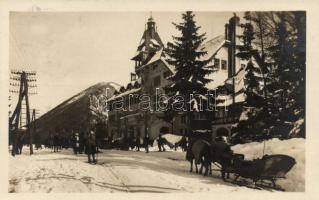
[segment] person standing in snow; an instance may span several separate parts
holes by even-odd
[[[96,140],[94,131],[90,131],[90,132],[87,138],[85,148],[85,152],[88,156],[88,163],[96,163],[95,155],[96,153]],[[91,159],[92,156],[92,161]]]
[[[136,145],[137,151],[140,151],[140,142],[141,144],[140,139],[140,135],[138,134],[135,141]]]
[[[53,138],[53,144],[54,152],[58,152],[59,142],[59,138],[57,133],[56,133]]]
[[[146,154],[147,153],[149,153],[149,147],[148,149],[149,143],[149,138],[147,134],[146,134],[144,138],[143,144],[144,144]]]
[[[164,146],[164,140],[161,133],[159,135],[158,141],[157,139],[158,147],[159,151],[161,152],[162,151],[166,151],[165,147]]]
[[[212,145],[212,151],[214,152],[213,157],[214,157],[213,159],[218,161],[221,165],[221,175],[223,180],[227,179],[225,178],[229,178],[229,172],[227,172],[227,168],[231,165],[231,160],[233,152],[232,151],[229,145],[224,141],[223,137],[217,137],[215,143],[213,140]],[[227,177],[226,176],[227,174]]]
[[[79,153],[80,143],[79,133],[75,133],[74,140],[74,154],[78,154]]]

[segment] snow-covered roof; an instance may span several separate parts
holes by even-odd
[[[109,82],[109,86],[110,84],[117,92],[120,88],[122,86],[118,84],[113,82]]]
[[[137,69],[141,69],[148,65],[149,65],[158,61],[161,60],[169,70],[173,73],[175,73],[175,67],[171,65],[169,65],[165,59],[166,55],[165,57],[164,49],[162,47],[161,49],[155,52],[155,53],[149,61],[142,66]]]
[[[160,45],[155,39],[151,39],[150,42],[156,46],[160,46]]]
[[[124,92],[117,95],[112,96],[109,100],[108,98],[108,102],[114,100],[118,98],[124,97],[124,96],[138,92],[142,89],[140,88],[133,88],[135,89],[128,90]]]
[[[161,59],[163,52],[163,48],[159,49],[161,50],[156,51],[154,55],[152,57],[145,65],[148,65],[157,61]]]
[[[129,82],[132,84],[133,87],[136,83],[141,84],[141,78],[140,77],[134,81]]]
[[[205,60],[210,58],[214,56],[218,51],[225,43],[226,42],[224,36],[225,35],[218,35],[220,36],[215,37],[210,40],[209,40],[202,45],[201,48],[202,49],[208,53],[200,58],[202,59],[200,60]]]
[[[207,84],[206,85],[207,88],[211,90],[212,90],[220,86],[225,84],[225,80],[226,81],[228,76],[227,71],[224,71],[220,70],[218,71],[210,74],[205,78],[207,78],[213,81],[211,81]]]
[[[168,62],[164,59],[166,58],[161,57],[161,59],[165,64],[169,70],[173,73],[175,73],[176,72],[175,67],[167,63]]]
[[[231,95],[224,95],[221,97],[219,97],[219,100],[225,100],[217,104],[218,107],[228,106],[232,104],[233,104],[233,96]],[[237,94],[236,93],[235,99],[235,103],[240,103],[245,101],[246,97],[244,93],[242,92]]]

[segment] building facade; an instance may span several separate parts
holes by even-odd
[[[182,135],[189,132],[189,127],[186,117],[182,114],[174,119],[172,123],[165,122],[163,119],[163,113],[156,111],[156,99],[159,95],[164,93],[164,88],[172,83],[168,79],[174,72],[174,67],[169,65],[166,61],[164,50],[165,47],[158,33],[155,21],[151,18],[149,18],[143,35],[137,49],[135,56],[131,59],[135,64],[135,69],[131,76],[131,82],[119,89],[113,97],[108,100],[109,113],[108,134],[114,138],[133,136],[137,136],[144,137],[147,133],[151,139],[155,139],[160,132],[177,134]],[[241,44],[238,36],[242,33],[238,17],[233,16],[225,26],[225,34],[213,38],[204,43],[202,47],[208,53],[200,59],[212,59],[209,65],[217,71],[208,76],[212,81],[207,86],[209,90],[216,91],[218,102],[213,119],[210,123],[211,127],[210,133],[214,137],[217,135],[222,135],[231,136],[231,126],[237,123],[240,116],[242,104],[245,100],[244,92],[244,74],[247,61],[239,59],[236,55]],[[139,107],[144,95],[149,96],[151,101],[151,110],[145,111]],[[133,98],[138,96],[140,98]],[[124,107],[121,109],[117,108]]]

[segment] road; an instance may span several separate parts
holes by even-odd
[[[224,192],[243,190],[251,190],[244,187],[240,187],[229,183],[225,183],[219,178],[220,174],[215,171],[212,176],[207,177],[189,172],[189,163],[185,161],[185,153],[172,151],[162,152],[151,151],[150,153],[130,151],[105,150],[98,154],[98,162],[96,165],[88,164],[86,155],[74,155],[70,149],[55,154],[48,149],[36,151],[32,156],[27,155],[28,150],[24,150],[25,154],[14,157],[9,157],[10,166],[9,175],[10,183],[9,188],[9,192],[131,192],[135,193],[140,192],[164,193],[179,192],[209,192],[213,191]]]

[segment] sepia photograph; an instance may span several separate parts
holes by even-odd
[[[7,151],[8,163],[8,193],[204,193],[253,192],[262,194],[269,193],[305,192],[306,172],[306,92],[306,28],[307,12],[303,10],[271,11],[191,11],[97,11],[57,12],[9,11],[8,86],[8,113],[1,113],[7,115],[8,133]]]

